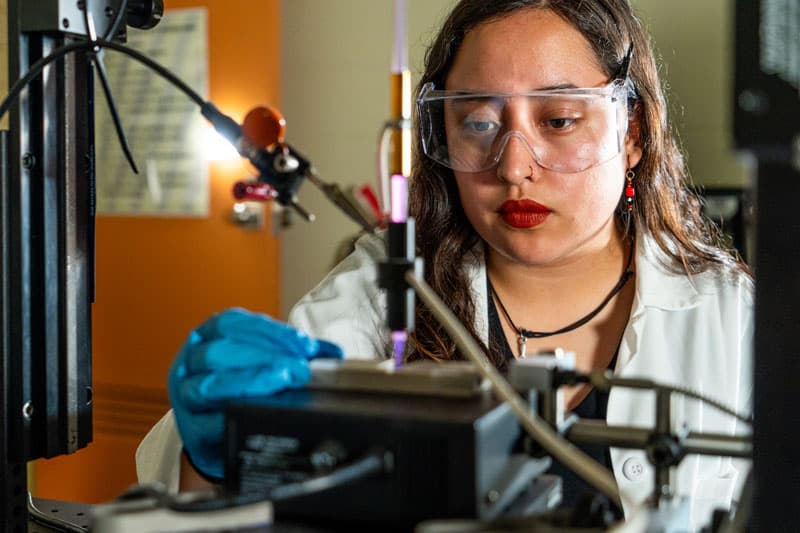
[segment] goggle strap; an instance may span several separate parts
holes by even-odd
[[[618,69],[612,77],[612,79],[625,81],[628,77],[628,74],[633,52],[633,43],[631,42],[629,46],[626,54],[623,58]]]

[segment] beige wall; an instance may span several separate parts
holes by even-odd
[[[676,128],[688,157],[690,169],[695,182],[711,186],[743,186],[749,183],[749,174],[744,164],[733,154],[732,119],[734,43],[733,28],[735,2],[728,0],[632,0],[637,7],[644,22],[651,32],[662,63],[662,75],[669,84],[668,94],[672,123]]]
[[[314,163],[323,178],[343,184],[377,183],[377,137],[382,124],[389,116],[390,103],[389,86],[393,36],[393,1],[387,0],[282,0],[281,108],[287,120],[287,140]],[[281,248],[281,311],[284,318],[292,305],[322,278],[330,268],[337,244],[357,231],[357,226],[331,207],[315,188],[307,182],[300,192],[301,204],[317,215],[317,221],[310,224],[297,219],[292,227],[283,233]],[[417,81],[424,48],[453,0],[407,0],[408,14],[409,54],[413,83]]]
[[[375,183],[376,135],[387,115],[389,106],[388,74],[392,39],[392,0],[282,0],[282,106],[288,122],[287,139],[311,159],[325,178],[343,183]],[[714,185],[741,185],[748,181],[744,168],[730,152],[730,119],[728,111],[732,86],[732,3],[728,0],[632,0],[652,33],[661,56],[662,73],[668,80],[673,122],[689,155],[690,166],[696,182]],[[283,235],[282,250],[281,308],[283,317],[294,302],[321,279],[330,266],[336,244],[356,231],[356,227],[328,205],[317,191],[307,184],[301,192],[301,202],[320,217],[313,225],[299,221]],[[412,70],[419,71],[424,45],[431,39],[442,17],[455,0],[408,0]]]

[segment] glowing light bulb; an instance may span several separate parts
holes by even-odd
[[[239,159],[240,155],[231,143],[215,130],[210,127],[204,129],[203,138],[204,153],[207,160],[212,161],[227,161]]]

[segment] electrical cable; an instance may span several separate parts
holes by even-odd
[[[99,39],[91,43],[94,45],[99,45],[103,48],[107,48],[127,55],[143,64],[164,78],[196,103],[197,105],[202,107],[207,102],[200,95],[174,74],[163,66],[137,51],[123,45],[110,41]]]
[[[103,40],[110,41],[114,36],[117,32],[120,25],[123,19],[127,9],[128,0],[121,0],[119,8],[117,12],[114,20],[106,33],[103,37]]]
[[[120,146],[132,170],[136,174],[140,173],[136,164],[118,112],[117,106],[107,74],[100,47],[94,47],[91,53],[91,59],[95,66],[101,82],[101,86],[104,94]],[[87,1],[84,5],[83,10],[83,16],[87,34],[92,42],[97,40],[96,30]]]
[[[358,460],[352,463],[337,469],[328,474],[311,478],[303,481],[279,486],[271,490],[267,497],[272,501],[281,501],[295,498],[342,486],[367,477],[371,475],[380,473],[390,470],[390,458],[387,458],[387,452],[380,450],[374,450]]]
[[[677,393],[697,400],[706,403],[722,412],[731,416],[747,424],[752,426],[753,422],[752,417],[740,413],[718,401],[688,388],[671,385],[665,385],[657,383],[651,380],[641,379],[620,378],[612,375],[607,371],[602,371],[598,372],[594,372],[590,375],[591,383],[600,389],[607,390],[614,386],[650,390],[660,390],[672,393]]]
[[[49,54],[33,63],[26,74],[10,87],[7,95],[0,104],[0,120],[4,116],[21,91],[35,79],[47,65],[77,50],[90,49],[93,45],[87,41],[67,45],[57,48]]]
[[[405,279],[450,335],[463,355],[473,363],[481,374],[490,382],[495,393],[500,400],[508,404],[522,426],[530,435],[548,453],[612,500],[617,506],[621,507],[620,497],[616,482],[612,474],[573,444],[561,436],[537,416],[531,412],[519,395],[487,359],[475,340],[471,337],[457,318],[427,283],[410,270],[406,272]]]
[[[733,417],[751,426],[753,425],[753,420],[751,416],[744,415],[740,413],[720,402],[714,399],[687,388],[678,386],[670,386],[658,385],[658,387],[664,390],[677,393],[697,400],[716,408],[720,411]]]
[[[81,50],[91,50],[97,46],[113,50],[128,56],[149,68],[161,76],[186,95],[200,107],[206,104],[205,100],[195,91],[166,68],[140,53],[123,45],[101,39],[93,41],[89,40],[58,47],[45,57],[41,58],[32,64],[26,74],[11,86],[6,97],[0,104],[0,119],[4,116],[23,89],[37,77],[47,65],[73,52]]]

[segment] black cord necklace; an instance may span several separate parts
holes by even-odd
[[[586,315],[575,322],[560,329],[549,332],[540,332],[517,327],[500,299],[487,275],[488,284],[491,292],[507,321],[518,335],[519,357],[526,358],[526,345],[527,339],[534,338],[542,338],[556,335],[568,332],[577,329],[591,320],[604,309],[604,308],[621,290],[634,273],[630,268],[632,263],[634,246],[632,241],[625,269],[618,281],[606,298],[601,302],[599,306]]]

